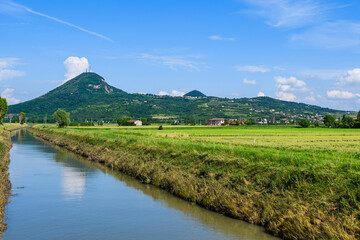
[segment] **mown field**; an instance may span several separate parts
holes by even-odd
[[[87,157],[91,160],[103,163],[108,166],[136,177],[145,182],[161,187],[178,196],[223,214],[263,226],[272,234],[288,239],[360,239],[360,129],[336,129],[314,128],[304,129],[292,127],[259,126],[251,127],[198,127],[164,126],[164,130],[158,130],[156,126],[142,127],[80,127],[61,129],[51,126],[36,126],[32,131],[36,135]]]

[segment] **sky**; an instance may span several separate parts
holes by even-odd
[[[196,89],[209,96],[233,98],[266,96],[289,101],[300,102],[343,110],[360,110],[360,13],[360,1],[356,0],[154,0],[85,0],[18,0],[12,1],[0,0],[0,94],[12,104],[26,101],[42,95],[90,68],[105,79],[110,85],[131,93],[149,93],[163,95],[181,96],[186,92]]]

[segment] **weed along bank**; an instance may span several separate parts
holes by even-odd
[[[356,199],[359,162],[356,157],[356,152],[359,146],[359,132],[355,130],[347,131],[343,130],[254,127],[241,128],[237,127],[166,127],[160,132],[157,127],[141,128],[124,127],[116,128],[89,128],[85,129],[69,128],[61,129],[38,125],[29,130],[33,135],[78,154],[93,162],[100,163],[112,169],[137,178],[144,183],[153,185],[166,190],[176,196],[218,213],[265,227],[268,233],[286,239],[329,239],[359,239],[359,221],[353,217],[359,215],[359,203]],[[330,144],[322,144],[330,135],[335,135],[339,145],[353,139],[352,143],[347,145],[347,149],[337,148]]]

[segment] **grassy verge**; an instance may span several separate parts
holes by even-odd
[[[12,145],[11,143],[10,134],[9,130],[20,128],[25,126],[18,124],[5,124],[0,127],[0,239],[6,228],[6,224],[4,223],[5,211],[5,207],[7,203],[9,194],[11,189],[11,183],[10,183],[8,170],[10,161],[10,157],[9,152]]]
[[[353,149],[346,151],[322,148],[318,149],[295,147],[291,145],[287,148],[244,144],[228,142],[214,142],[210,140],[199,139],[199,132],[192,138],[184,133],[154,133],[142,132],[138,129],[62,129],[38,126],[30,130],[34,135],[86,157],[90,160],[101,163],[113,169],[117,170],[164,189],[182,198],[228,216],[264,226],[268,232],[285,239],[360,239],[360,154]],[[205,135],[210,136],[211,132],[207,129]],[[318,134],[308,134],[305,139]],[[235,131],[230,129],[231,135]]]

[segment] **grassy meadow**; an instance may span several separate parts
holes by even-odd
[[[138,178],[144,182],[158,186],[178,196],[217,212],[263,226],[271,233],[286,239],[360,239],[360,130],[354,129],[296,128],[292,126],[250,126],[246,127],[164,126],[164,130],[158,130],[158,126],[136,127],[118,127],[114,125],[98,127],[69,127],[61,130],[53,126],[45,126],[39,125],[30,130],[35,135],[98,162]]]

